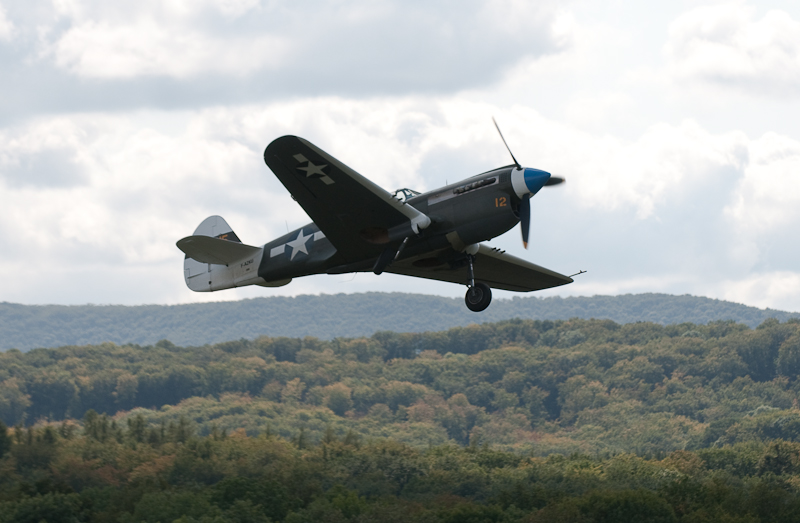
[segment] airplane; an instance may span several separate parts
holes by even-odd
[[[527,292],[569,284],[572,278],[539,266],[482,243],[503,234],[520,222],[523,244],[526,249],[530,230],[530,199],[543,188],[560,184],[565,180],[539,169],[521,167],[494,123],[514,163],[423,193],[405,188],[390,193],[305,139],[294,136],[282,136],[271,142],[264,151],[264,161],[313,221],[260,247],[244,244],[221,216],[205,218],[192,235],[177,241],[177,247],[184,252],[184,276],[186,284],[192,291],[207,292],[245,286],[280,287],[299,277],[317,274],[338,274],[371,271],[378,275],[385,272],[467,285],[465,304],[470,311],[480,312],[487,308],[492,300],[491,288]]]

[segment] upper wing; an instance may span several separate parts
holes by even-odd
[[[558,286],[574,282],[571,278],[494,249],[481,244],[473,264],[475,280],[486,284],[493,288],[523,292],[539,290]],[[410,258],[405,260],[395,261],[386,271],[392,273],[463,284],[468,284],[468,272],[466,266],[453,268],[447,263],[436,265],[435,258]]]
[[[377,256],[383,249],[382,245],[389,242],[393,230],[425,228],[430,222],[429,218],[414,208],[394,198],[391,194],[304,139],[293,136],[283,136],[269,144],[264,153],[265,162],[334,246],[342,257],[351,261]]]

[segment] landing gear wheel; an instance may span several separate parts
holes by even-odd
[[[485,310],[491,302],[492,296],[490,287],[483,283],[478,282],[468,289],[465,298],[466,305],[472,312],[479,312]]]

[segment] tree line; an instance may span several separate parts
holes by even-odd
[[[604,456],[550,454],[542,457],[498,450],[485,445],[443,445],[420,449],[392,440],[365,441],[351,432],[339,438],[331,428],[314,444],[301,433],[289,441],[267,431],[255,436],[215,428],[206,436],[197,436],[195,425],[186,419],[150,426],[140,414],[121,422],[89,410],[81,425],[71,421],[8,429],[0,422],[0,523],[149,522],[215,523],[236,522],[424,523],[515,522],[526,523],[647,521],[652,522],[792,522],[800,520],[800,443],[778,440],[742,443],[692,451],[678,450],[664,456],[645,458],[628,453]]]
[[[230,431],[242,428],[251,436],[268,431],[289,440],[302,431],[309,441],[320,442],[328,428],[341,437],[350,431],[364,438],[391,438],[419,448],[449,444],[480,445],[538,455],[583,453],[593,455],[626,452],[652,457],[682,449],[697,449],[773,439],[800,441],[800,410],[797,400],[800,365],[800,320],[767,320],[755,329],[731,321],[667,326],[645,322],[621,325],[608,320],[570,320],[566,321],[514,320],[416,334],[381,332],[365,338],[260,338],[193,347],[179,347],[165,340],[148,346],[107,344],[0,353],[0,419],[10,427],[83,418],[90,410],[112,416],[118,424],[141,415],[149,425],[176,423],[182,416],[197,424],[200,435],[209,435],[213,427]]]
[[[800,314],[752,307],[724,301],[686,295],[648,294],[559,298],[517,297],[510,300],[495,300],[491,308],[477,316],[464,308],[463,299],[396,293],[353,294],[260,298],[229,302],[201,303],[166,306],[158,305],[125,306],[115,305],[26,305],[0,302],[0,349],[16,348],[21,350],[110,342],[149,345],[166,338],[178,345],[199,345],[243,338],[254,339],[261,335],[280,337],[312,336],[327,340],[339,337],[371,336],[377,331],[439,331],[455,326],[465,326],[475,321],[494,322],[513,318],[559,320],[571,318],[591,318],[610,319],[618,323],[648,321],[665,325],[689,322],[701,324],[719,320],[733,320],[754,328],[770,317],[783,322]]]

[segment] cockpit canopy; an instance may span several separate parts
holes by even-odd
[[[395,191],[392,195],[397,199],[403,202],[407,201],[412,198],[421,194],[422,193],[407,188],[403,188]]]

